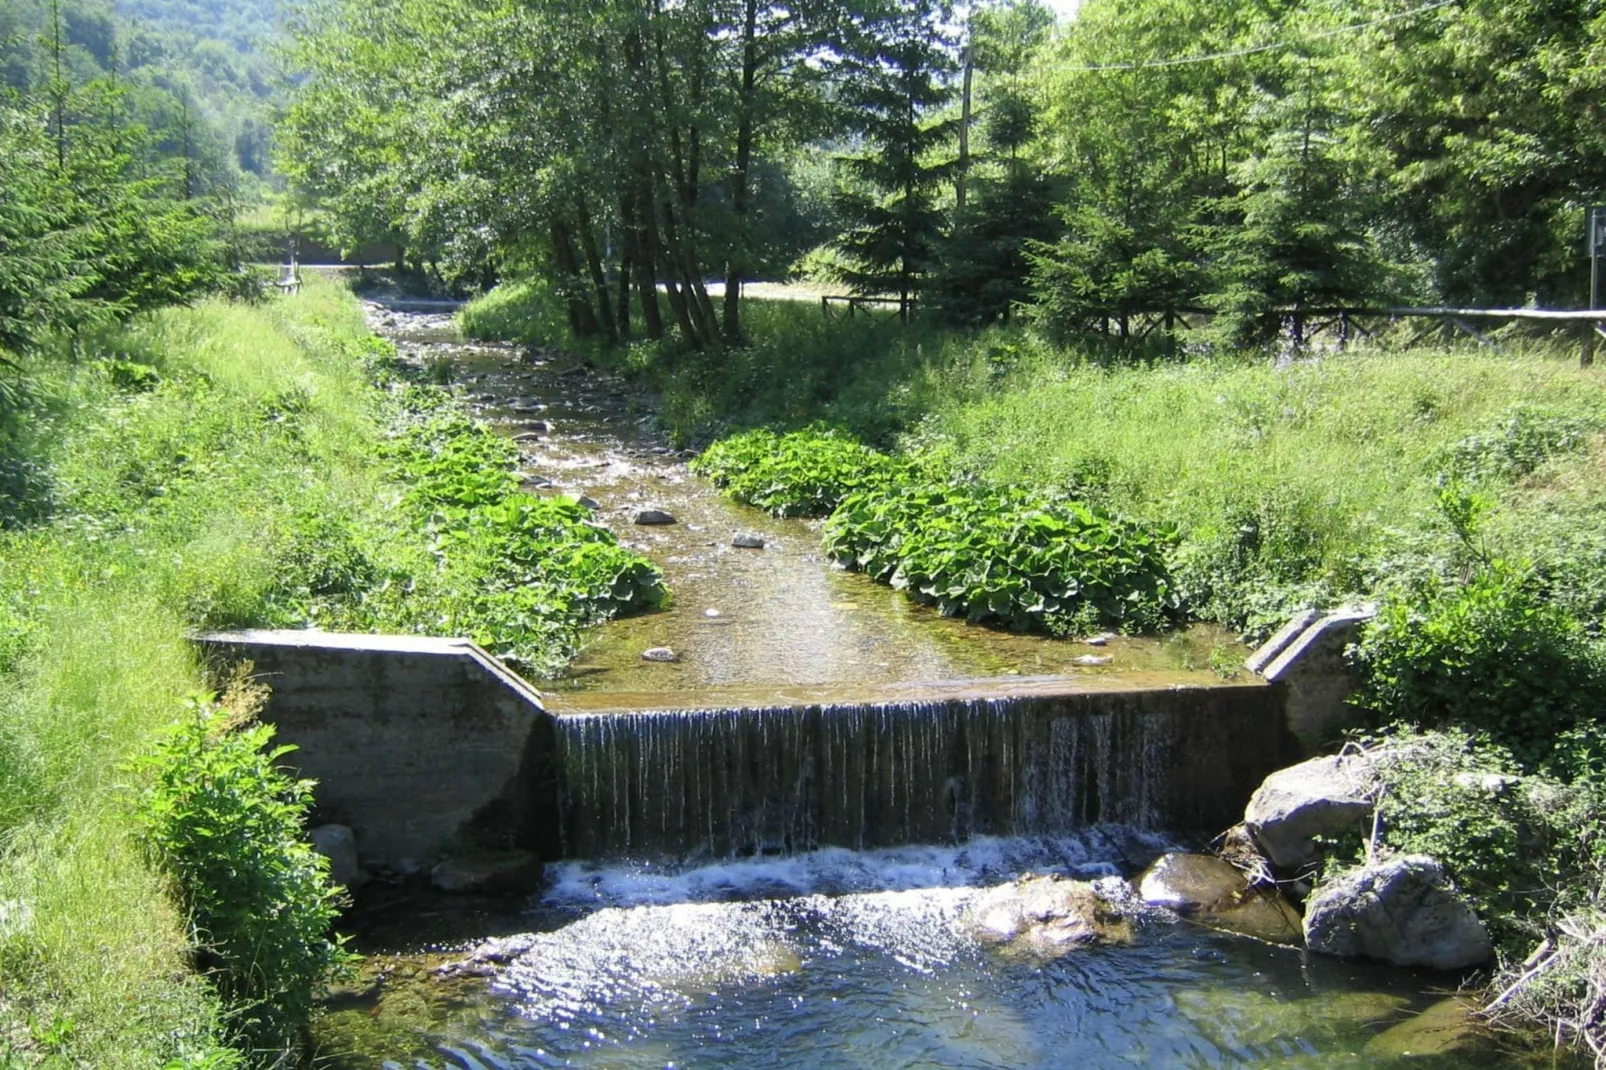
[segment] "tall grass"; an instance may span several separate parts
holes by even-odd
[[[185,636],[195,625],[248,616],[272,581],[269,547],[288,516],[329,501],[354,501],[371,492],[370,460],[375,432],[357,367],[340,345],[365,333],[355,301],[331,284],[312,278],[300,298],[256,307],[215,302],[163,312],[96,344],[100,355],[152,365],[161,380],[145,393],[120,387],[106,360],[35,368],[36,390],[51,399],[48,434],[12,438],[42,453],[50,474],[50,521],[0,534],[0,630],[13,636],[0,649],[0,1048],[88,1067],[228,1066],[215,996],[190,967],[186,924],[136,839],[130,807],[140,776],[129,764],[207,683]]]

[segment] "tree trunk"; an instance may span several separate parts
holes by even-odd
[[[740,312],[741,286],[748,269],[749,239],[747,222],[752,148],[754,137],[754,99],[758,63],[757,32],[758,0],[745,0],[742,43],[743,47],[741,85],[738,107],[738,124],[734,168],[731,178],[732,210],[737,224],[733,254],[726,264],[726,281],[723,302],[723,332],[726,342],[733,345],[740,343],[742,335]]]
[[[616,344],[619,339],[605,273],[595,238],[592,219],[586,199],[582,196],[577,199],[577,214],[581,249],[584,255],[595,295],[600,326],[609,344]]]
[[[555,261],[560,276],[559,285],[566,299],[571,329],[575,337],[591,337],[601,332],[595,313],[584,294],[578,259],[574,246],[572,233],[568,224],[561,221],[553,221],[551,232]]]
[[[644,329],[649,340],[658,341],[664,337],[664,324],[656,287],[656,229],[654,224],[650,189],[643,183],[638,186],[634,205],[627,199],[625,206],[628,212],[627,227],[632,239],[632,247],[629,254],[635,274],[638,293],[642,308]]]

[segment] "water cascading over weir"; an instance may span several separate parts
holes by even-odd
[[[889,685],[881,692],[802,689],[787,695],[679,695],[674,709],[640,696],[541,697],[470,643],[444,640],[395,641],[303,632],[250,632],[202,637],[203,647],[219,660],[249,660],[274,690],[265,718],[277,724],[300,774],[317,780],[318,819],[352,826],[367,862],[404,868],[463,851],[521,846],[554,858],[729,856],[834,846],[853,848],[957,842],[979,835],[1053,835],[1104,822],[1172,832],[1217,831],[1233,823],[1259,779],[1298,756],[1299,746],[1286,723],[1283,688],[1264,684],[1167,684],[1130,679],[1089,684],[1060,678],[973,681],[927,686]]]
[[[1219,829],[1232,824],[1255,783],[1291,756],[1275,690],[1266,686],[1054,693],[1051,686],[1003,692],[766,707],[558,714],[555,735],[563,848],[570,855],[691,854],[735,855],[836,846],[863,848],[962,841],[977,835],[1054,835],[1095,824],[1114,823],[1156,830]]]

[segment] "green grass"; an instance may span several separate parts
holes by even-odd
[[[156,379],[129,391],[100,362],[39,364],[23,393],[35,400],[8,419],[26,419],[33,431],[0,437],[50,475],[32,489],[53,508],[47,524],[15,497],[0,504],[19,526],[0,534],[0,895],[0,1035],[24,1059],[59,1058],[62,1065],[141,1068],[221,1059],[220,1010],[210,989],[191,971],[185,920],[139,844],[130,813],[142,775],[129,765],[207,684],[185,635],[197,625],[250,618],[275,582],[272,548],[288,517],[305,508],[359,508],[378,491],[372,460],[378,430],[360,365],[349,354],[367,333],[354,300],[331,284],[312,279],[299,299],[253,307],[216,302],[162,312],[94,343],[91,355],[114,355],[155,368]]]
[[[134,812],[150,769],[134,764],[210,685],[185,636],[197,629],[261,625],[464,634],[540,667],[565,660],[578,641],[580,626],[665,597],[658,572],[567,499],[537,500],[519,493],[512,445],[456,413],[448,393],[422,385],[391,345],[369,336],[357,301],[336,283],[311,274],[300,296],[250,306],[218,301],[158,313],[89,343],[83,360],[42,360],[0,394],[0,692],[0,1057],[101,1067],[227,1064],[229,1012],[191,969],[187,921],[173,907],[175,893],[141,848]]]
[[[355,303],[332,287],[315,283],[297,302],[249,308],[216,302],[158,314],[97,344],[104,351],[149,364],[161,379],[149,393],[123,394],[101,363],[39,366],[30,393],[43,400],[29,414],[44,430],[24,440],[48,462],[54,522],[0,534],[0,598],[13,640],[0,670],[0,916],[0,1036],[26,1059],[53,1057],[65,1065],[148,1067],[222,1060],[216,998],[190,968],[187,932],[164,879],[150,866],[131,822],[132,792],[141,776],[128,765],[207,683],[185,634],[195,623],[247,608],[273,580],[262,551],[281,513],[314,494],[368,494],[364,461],[375,428],[363,407],[359,369],[333,343],[365,334]],[[290,398],[300,399],[303,414],[294,429],[263,415]]]

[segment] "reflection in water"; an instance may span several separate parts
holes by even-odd
[[[1237,647],[1218,629],[1204,628],[1159,640],[1117,639],[1102,647],[996,632],[942,617],[897,592],[831,566],[820,553],[819,521],[778,520],[728,501],[669,450],[622,380],[551,353],[528,354],[514,346],[458,342],[448,316],[375,312],[375,325],[407,354],[422,360],[451,359],[458,370],[458,385],[481,418],[518,437],[525,472],[551,484],[535,493],[587,496],[598,503],[597,518],[664,569],[676,603],[665,611],[614,622],[599,630],[565,679],[542,684],[554,691],[663,692],[750,685],[855,684],[945,680],[1010,674],[1095,676],[1139,670],[1203,670],[1215,646]],[[679,523],[652,527],[631,523],[638,509],[668,510]],[[764,550],[737,549],[730,542],[738,532],[757,532],[767,541]],[[681,657],[676,663],[644,663],[642,651],[667,646]],[[1073,661],[1091,655],[1113,659],[1092,669]]]

